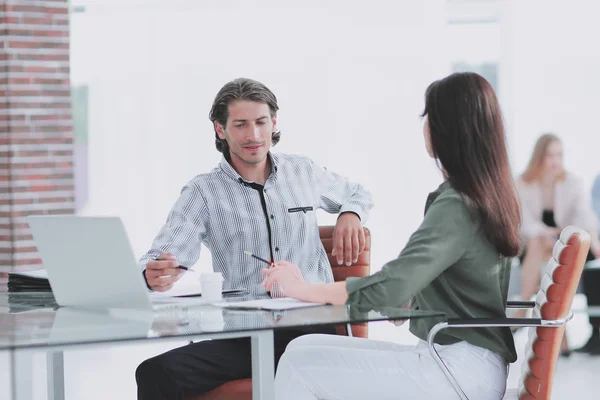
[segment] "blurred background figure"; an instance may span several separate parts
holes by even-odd
[[[562,229],[570,225],[575,225],[587,231],[593,239],[587,261],[600,257],[600,241],[598,236],[597,219],[592,209],[581,179],[573,174],[565,170],[563,162],[563,147],[561,141],[556,135],[548,133],[538,138],[526,170],[518,179],[516,183],[522,210],[522,221],[521,234],[524,246],[521,256],[521,295],[523,300],[529,300],[539,289],[542,266],[550,259],[554,245]],[[567,351],[566,339],[562,347],[563,352]]]
[[[600,355],[600,260],[597,260],[593,263],[588,263],[587,267],[584,271],[582,277],[582,284],[587,300],[589,319],[592,329],[591,336],[585,345],[574,351],[586,353],[593,355]],[[592,189],[592,205],[596,215],[596,220],[600,219],[600,174],[598,174],[595,179]]]

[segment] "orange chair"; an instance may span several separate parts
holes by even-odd
[[[349,277],[362,277],[370,275],[370,255],[371,243],[370,232],[368,228],[364,228],[365,240],[365,247],[363,251],[359,256],[357,262],[350,266],[338,265],[336,257],[331,254],[333,247],[333,236],[334,226],[320,226],[319,231],[320,237],[329,259],[335,281],[344,281]],[[336,327],[337,334],[364,338],[368,337],[368,323],[362,323],[360,324],[347,324],[343,326]]]
[[[429,333],[428,340],[430,352],[461,399],[468,399],[464,392],[433,346],[435,335],[442,329],[489,327],[531,327],[529,331],[529,339],[522,368],[521,381],[518,389],[508,390],[503,399],[534,400],[550,400],[554,371],[566,325],[573,315],[570,309],[582,272],[590,246],[590,237],[588,233],[575,227],[569,226],[563,230],[553,249],[553,254],[546,266],[540,289],[534,302],[508,302],[508,308],[533,307],[533,318],[517,318],[485,319],[481,318],[452,320],[435,325]]]
[[[350,266],[338,266],[335,256],[330,255],[333,249],[333,236],[334,226],[320,226],[319,229],[320,238],[326,251],[331,265],[335,282],[344,280],[348,277],[357,277],[368,276],[370,273],[370,252],[371,242],[370,231],[364,227],[365,239],[365,247],[363,252],[359,256],[357,262]],[[186,400],[252,400],[252,380],[248,378],[228,382],[204,394],[190,397],[186,397]],[[368,335],[368,327],[366,323],[362,323],[336,327],[337,334],[366,338]]]

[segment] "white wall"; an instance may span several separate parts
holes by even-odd
[[[420,121],[425,87],[433,80],[445,76],[450,69],[444,44],[445,0],[400,2],[387,0],[368,3],[355,0],[284,2],[274,0],[246,1],[94,1],[73,2],[86,5],[86,12],[73,14],[71,44],[73,84],[89,84],[90,101],[89,106],[89,201],[81,213],[92,215],[118,215],[123,218],[138,256],[146,251],[182,187],[194,175],[210,170],[221,160],[214,146],[214,134],[207,116],[214,96],[224,83],[240,76],[261,80],[277,94],[281,108],[278,121],[284,134],[276,151],[306,154],[321,164],[364,184],[372,191],[376,205],[368,222],[373,234],[373,270],[396,256],[421,219],[426,195],[439,184],[440,175],[424,149]],[[135,398],[134,367],[144,359],[173,346],[147,344],[128,348],[121,347],[101,352],[72,352],[66,359],[67,391],[74,398],[107,398],[101,382],[111,381],[111,398]],[[371,329],[373,337],[384,336],[396,341],[401,333],[389,323],[381,329]],[[210,266],[210,256],[205,250],[199,262],[202,269]],[[333,216],[320,215],[323,224],[335,221]]]
[[[372,191],[377,205],[369,221],[374,240],[373,264],[375,268],[396,255],[422,216],[421,211],[426,193],[438,183],[438,173],[423,149],[420,120],[423,93],[428,83],[449,71],[442,42],[445,19],[443,0],[422,2],[380,1],[377,7],[358,1],[308,1],[294,7],[277,1],[242,2],[175,2],[174,7],[89,6],[84,14],[75,14],[72,19],[72,81],[90,84],[90,199],[84,214],[117,214],[124,218],[137,254],[145,252],[183,184],[197,174],[213,168],[220,158],[213,145],[213,131],[207,115],[216,92],[227,81],[242,75],[264,81],[278,96],[281,109],[278,120],[284,135],[276,151],[306,154],[327,167],[363,183]]]

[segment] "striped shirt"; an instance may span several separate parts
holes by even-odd
[[[312,283],[333,281],[332,271],[325,251],[320,240],[316,215],[317,208],[332,213],[354,212],[364,225],[372,205],[371,194],[359,184],[355,184],[301,156],[269,153],[271,164],[271,172],[264,186],[244,180],[224,158],[211,172],[197,176],[184,186],[165,223],[154,240],[151,250],[142,257],[139,264],[143,271],[147,262],[164,253],[173,253],[180,265],[191,267],[198,260],[202,243],[211,250],[214,271],[222,273],[224,278],[223,289],[244,289],[254,295],[267,295],[262,283],[262,270],[267,265],[243,253],[248,250],[260,257],[277,261],[286,260],[299,266],[306,281]]]

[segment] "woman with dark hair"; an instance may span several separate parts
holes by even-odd
[[[309,284],[304,281],[298,266],[282,261],[266,272],[264,284],[267,289],[276,281],[287,296],[305,301],[363,306],[374,308],[400,307],[408,303],[422,310],[444,311],[448,318],[504,318],[511,258],[518,253],[520,214],[516,192],[510,171],[500,108],[492,87],[485,79],[474,73],[460,73],[451,75],[430,85],[425,95],[424,126],[425,147],[441,168],[445,180],[427,199],[424,220],[397,258],[384,265],[381,271],[365,278],[349,278],[344,282],[325,284]],[[425,340],[429,331],[438,320],[416,319],[410,321],[410,331],[422,341],[415,347],[365,339],[339,336],[311,335],[296,339],[289,344],[278,367],[275,383],[276,399],[391,398],[454,398],[455,393],[429,353]],[[469,398],[486,399],[502,399],[505,390],[508,364],[517,360],[513,339],[509,328],[444,330],[436,336],[436,347]]]

